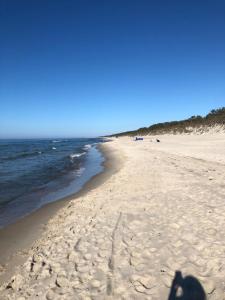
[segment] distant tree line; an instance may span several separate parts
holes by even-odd
[[[133,131],[129,131],[115,134],[109,136],[123,136],[150,135],[162,134],[171,133],[187,133],[191,132],[195,129],[205,126],[206,127],[212,127],[216,125],[221,125],[225,126],[225,107],[221,107],[223,108],[214,109],[209,112],[205,117],[199,116],[201,115],[192,116],[189,118],[184,120],[159,123],[152,125],[148,127],[143,127]]]

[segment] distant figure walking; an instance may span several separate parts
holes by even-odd
[[[143,138],[141,137],[137,137],[136,136],[135,141],[143,140]]]

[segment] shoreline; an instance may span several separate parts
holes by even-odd
[[[105,181],[120,168],[118,161],[110,149],[105,149],[104,143],[97,146],[98,150],[100,151],[104,158],[102,165],[104,170],[95,175],[85,183],[81,190],[71,195],[45,205],[28,215],[23,217],[15,222],[1,229],[0,230],[0,239],[1,243],[0,252],[0,286],[14,274],[17,267],[25,262],[28,256],[29,251],[34,243],[41,238],[46,229],[48,222],[64,207],[72,200],[75,200],[85,195],[90,191],[100,185]]]
[[[151,300],[166,299],[173,291],[175,282],[179,273],[179,283],[187,299],[191,299],[193,294],[199,292],[208,300],[223,299],[225,288],[224,283],[225,271],[224,262],[225,240],[225,219],[224,202],[225,192],[224,155],[225,136],[212,135],[197,137],[170,136],[160,137],[160,143],[151,141],[151,137],[137,142],[128,137],[115,139],[104,145],[105,151],[116,159],[110,162],[115,171],[110,177],[77,198],[71,200],[50,219],[41,238],[34,242],[25,262],[17,268],[12,277],[0,287],[1,300],[26,300],[36,298],[46,300],[60,299],[65,300],[82,299],[114,299],[118,300],[139,299]],[[184,285],[189,283],[190,275],[196,284],[187,290]]]

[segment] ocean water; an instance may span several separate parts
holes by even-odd
[[[97,144],[104,141],[101,139],[46,139],[36,140],[0,140],[0,227],[3,227],[11,223],[48,203],[61,199],[74,193],[80,190],[85,183],[92,177],[102,171],[102,162],[105,160],[97,148]]]

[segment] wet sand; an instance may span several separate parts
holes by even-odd
[[[225,135],[216,135],[188,136],[160,136],[161,143],[156,143],[155,137],[149,137],[135,143],[131,138],[119,138],[103,145],[106,153],[110,153],[118,165],[115,172],[105,180],[86,193],[73,200],[68,201],[48,223],[40,239],[34,243],[23,265],[17,268],[15,275],[0,288],[0,299],[87,299],[146,299],[151,300],[168,299],[176,271],[181,271],[184,281],[179,273],[179,281],[187,298],[188,291],[183,284],[191,278],[202,297],[212,300],[225,300],[225,266],[224,262],[225,244],[225,211],[224,207],[225,191]]]

